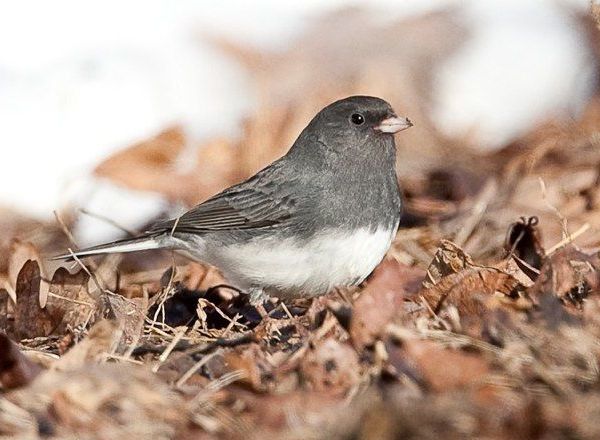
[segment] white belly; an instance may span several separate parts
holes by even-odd
[[[366,229],[359,230],[353,234],[328,233],[324,232],[309,241],[299,241],[292,239],[277,239],[223,247],[208,253],[209,262],[221,268],[230,281],[245,289],[256,287],[263,288],[267,293],[286,298],[302,295],[307,296],[315,296],[324,294],[337,286],[355,285],[363,281],[381,261],[387,251],[396,232],[396,228],[390,229],[381,228],[373,232]]]

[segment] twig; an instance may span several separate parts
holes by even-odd
[[[224,330],[222,334],[222,337],[226,337],[226,336],[232,329],[234,327],[238,324],[240,323],[236,322],[243,316],[237,312],[236,315],[232,318],[227,326]],[[244,329],[247,326],[243,326]]]
[[[562,247],[573,242],[577,238],[589,230],[591,226],[587,223],[583,224],[578,230],[571,234],[567,234],[567,236],[546,251],[546,256],[549,256],[555,252]]]
[[[73,247],[77,248],[79,247],[74,237],[56,210],[54,210],[53,213],[63,232]]]
[[[139,365],[145,365],[142,361],[130,358],[125,356],[121,356],[116,354],[106,353],[103,354],[104,359],[110,359],[119,360]]]
[[[172,238],[177,227],[181,217],[181,215],[179,216],[177,216],[175,220],[172,228],[170,232],[170,235]]]
[[[72,250],[71,248],[68,248],[68,252],[74,260],[88,275],[93,281],[100,293],[116,295],[115,293],[110,291],[107,289],[102,287],[98,279],[95,274],[88,269]],[[110,303],[106,296],[100,295],[101,304],[103,307],[102,313],[104,316],[104,310],[108,310],[108,316],[113,317],[115,316],[114,312]]]
[[[217,391],[246,376],[246,373],[242,370],[236,370],[226,373],[222,376],[212,381],[202,390],[198,392],[190,402],[190,404],[195,405],[201,404],[202,402],[206,400]]]
[[[138,324],[135,335],[129,346],[123,355],[126,358],[130,358],[134,350],[137,346],[144,332],[144,327],[147,311],[148,310],[149,296],[147,288],[144,286],[142,286],[142,303],[141,305],[142,313],[140,313],[141,318]]]
[[[543,199],[547,207],[553,211],[559,219],[564,236],[569,237],[567,220],[556,207],[549,202],[547,196],[547,190],[545,182],[542,177],[538,177]]]
[[[495,180],[490,179],[481,191],[476,200],[473,206],[471,214],[465,221],[463,226],[456,235],[454,242],[459,246],[463,246],[471,235],[472,233],[483,217],[488,206],[496,193],[497,187]]]
[[[166,360],[177,344],[184,336],[188,329],[185,327],[178,331],[163,352],[159,357],[157,362],[152,368],[152,370],[155,374]]]
[[[182,375],[175,385],[177,388],[181,388],[185,382],[191,378],[195,373],[211,359],[218,354],[218,350],[214,352],[209,354],[203,357],[198,361],[189,369]]]
[[[83,214],[104,222],[111,225],[120,230],[126,233],[131,236],[135,236],[138,235],[138,232],[129,229],[123,226],[117,222],[103,215],[97,213],[93,213],[89,211],[84,208],[79,208],[79,212]]]
[[[161,295],[161,299],[157,306],[156,310],[152,318],[151,328],[153,328],[157,320],[159,312],[162,314],[162,322],[164,325],[165,317],[165,312],[164,305],[169,296],[169,292],[171,291],[173,282],[176,274],[176,268],[174,258],[172,255],[171,275],[168,283]]]
[[[434,319],[436,321],[443,326],[446,330],[450,330],[450,327],[446,321],[439,317],[438,313],[445,300],[450,293],[452,289],[452,287],[449,292],[442,297],[436,306],[436,309],[434,310],[429,303],[426,298],[422,295],[419,296],[423,304],[429,312]]]
[[[48,295],[55,298],[62,299],[62,300],[76,304],[83,305],[92,308],[94,307],[94,305],[90,303],[66,297],[50,292],[49,291]]]
[[[280,302],[281,306],[286,314],[290,320],[294,320],[294,317],[289,310],[283,301]]]

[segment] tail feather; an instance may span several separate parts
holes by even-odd
[[[86,248],[66,254],[59,255],[51,257],[51,260],[73,260],[74,256],[78,258],[111,253],[122,253],[146,250],[162,248],[160,238],[155,235],[151,236],[145,236],[133,238],[129,238]]]

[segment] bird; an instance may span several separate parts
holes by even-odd
[[[218,267],[230,283],[248,295],[251,305],[261,304],[271,297],[288,300],[321,296],[335,288],[360,285],[383,259],[397,232],[401,215],[401,195],[395,169],[396,149],[394,134],[414,125],[407,117],[398,117],[390,104],[381,98],[369,96],[351,96],[332,103],[317,113],[300,134],[287,153],[246,180],[224,190],[176,218],[157,222],[141,235],[83,249],[53,258],[69,260],[103,254],[131,252],[155,249],[166,249],[182,251],[193,259]]]

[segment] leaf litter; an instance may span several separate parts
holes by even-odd
[[[406,206],[401,228],[385,260],[361,287],[336,290],[325,297],[282,304],[275,299],[265,305],[266,319],[216,269],[169,253],[133,254],[54,266],[41,257],[76,245],[67,233],[77,219],[77,212],[60,212],[61,225],[42,224],[7,211],[2,217],[0,295],[0,436],[16,438],[150,438],[288,438],[292,439],[483,438],[598,438],[600,331],[600,151],[596,135],[600,119],[600,97],[593,98],[578,119],[567,122],[550,119],[496,153],[478,153],[463,139],[443,139],[427,116],[432,69],[460,45],[467,34],[451,9],[384,25],[370,19],[367,12],[353,9],[322,17],[285,52],[270,55],[215,38],[214,44],[241,63],[258,85],[260,106],[245,120],[242,136],[206,140],[185,168],[179,161],[190,140],[175,126],[98,164],[96,174],[128,187],[161,193],[174,203],[193,204],[248,176],[283,152],[312,113],[331,100],[360,91],[384,96],[421,122],[418,130],[400,138],[398,168]],[[387,34],[387,53],[378,55],[376,40]],[[338,80],[314,84],[314,77]],[[594,45],[600,37],[588,26]]]

